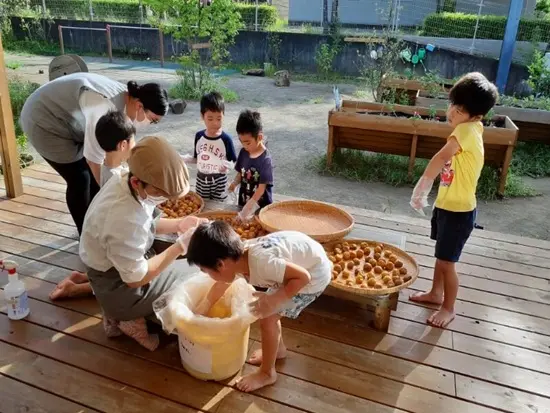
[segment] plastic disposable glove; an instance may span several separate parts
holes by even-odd
[[[428,178],[422,177],[417,183],[413,191],[410,202],[411,207],[420,213],[424,215],[423,208],[429,206],[428,200],[428,196],[433,186],[434,180]]]
[[[220,168],[220,173],[226,173],[234,168],[235,163],[230,161],[224,160],[222,161],[222,165]]]
[[[200,218],[193,216],[188,216],[182,219],[181,219],[179,223],[178,222],[177,232],[181,234],[185,233],[188,229],[197,227],[201,224],[208,222],[208,219],[204,218]]]
[[[185,255],[188,249],[189,243],[191,239],[192,236],[197,228],[199,224],[196,224],[198,225],[188,228],[185,232],[181,233],[177,233],[179,234],[177,241],[181,247],[182,249],[182,255]]]
[[[241,222],[245,222],[251,220],[256,212],[260,207],[256,201],[252,199],[250,199],[245,205],[242,209],[237,216],[237,220]]]
[[[252,295],[257,299],[249,304],[249,309],[252,315],[258,318],[266,318],[278,312],[282,306],[284,302],[288,300],[279,290],[272,294],[268,294],[263,292],[256,292]]]
[[[192,154],[180,154],[180,156],[183,160],[184,162],[189,163],[194,163],[196,160]]]
[[[228,186],[229,203],[236,204],[238,203],[238,197],[239,189],[240,185],[234,185],[233,183]]]

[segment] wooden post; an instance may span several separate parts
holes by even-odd
[[[64,50],[63,31],[63,27],[60,25],[58,25],[59,42],[60,44],[61,55],[65,55]]]
[[[0,35],[0,154],[2,161],[2,168],[5,181],[7,196],[10,198],[14,198],[23,194],[22,180],[20,171],[19,156],[17,148],[13,115],[10,99],[8,82],[5,66],[3,46],[1,32]]]
[[[508,170],[511,162],[514,148],[514,145],[509,145],[507,148],[502,166],[500,177],[499,185],[497,193],[498,195],[503,197],[504,195],[507,177]]]
[[[160,61],[161,67],[164,67],[164,34],[162,30],[160,28],[159,31],[159,38],[160,56]]]
[[[415,134],[413,137],[411,145],[409,162],[408,173],[408,179],[412,179],[415,162],[417,147],[418,140],[418,136]]]
[[[329,126],[329,132],[327,150],[327,155],[326,164],[327,168],[330,168],[332,164],[334,151],[335,147],[334,142],[334,128],[333,126]]]
[[[113,60],[112,49],[111,30],[109,25],[107,25],[106,28],[106,32],[107,50],[110,64]]]

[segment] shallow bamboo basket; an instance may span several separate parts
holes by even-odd
[[[197,214],[197,217],[204,218],[211,220],[218,220],[225,221],[232,224],[233,228],[235,229],[234,221],[237,216],[238,212],[226,211],[211,211],[209,212],[204,212]],[[262,232],[258,231],[252,237],[248,236],[242,236],[245,234],[239,234],[243,240],[258,238],[267,234],[256,217],[247,224],[260,228]]]
[[[182,218],[186,216],[190,216],[197,215],[201,213],[205,206],[205,203],[201,196],[197,194],[197,193],[193,191],[189,191],[187,194],[180,198],[180,199],[187,198],[192,198],[198,201],[199,203],[199,208],[195,211],[190,214],[183,215],[183,216],[176,217],[172,217],[168,216],[167,215],[164,211],[162,211],[162,206],[161,204],[160,208],[162,212],[162,216],[164,218],[173,219],[177,219]]]
[[[359,245],[366,242],[373,251],[377,245],[382,245],[384,249],[392,252],[403,263],[403,267],[407,269],[407,275],[411,275],[411,279],[398,286],[388,287],[385,286],[381,289],[376,289],[372,287],[361,288],[356,284],[353,286],[348,286],[337,281],[332,280],[330,285],[337,289],[360,295],[385,295],[397,292],[411,285],[417,278],[419,274],[419,268],[415,259],[404,251],[392,245],[384,243],[366,240],[356,239],[344,239],[346,240],[333,241],[323,245],[328,256],[332,252],[336,245],[345,242],[351,244],[353,243]],[[364,265],[367,259],[372,258],[372,251],[369,257],[360,258],[361,267]],[[381,276],[376,276],[378,282]]]
[[[306,234],[319,242],[324,243],[342,239],[351,232],[354,224],[354,219],[350,214],[330,204],[314,201],[295,200],[297,201],[283,201],[272,204],[262,209],[259,214],[258,218],[263,228],[268,232],[274,232],[286,230],[298,231]]]

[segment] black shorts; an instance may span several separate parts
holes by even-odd
[[[455,212],[434,208],[431,223],[431,239],[436,240],[435,253],[435,258],[450,262],[458,262],[464,246],[470,236],[475,224],[476,216],[476,210],[468,212]]]

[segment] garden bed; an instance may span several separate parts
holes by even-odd
[[[509,117],[516,125],[519,129],[518,140],[528,142],[528,141],[541,142],[550,145],[550,111],[532,108],[525,108],[503,105],[498,105],[494,107],[494,114]],[[416,106],[426,108],[445,109],[449,103],[446,98],[428,97],[426,93],[420,92],[416,99]]]
[[[340,148],[355,149],[410,157],[408,172],[411,177],[416,158],[430,159],[442,148],[453,129],[445,120],[445,112],[400,105],[388,105],[357,101],[344,100],[341,109],[330,111],[328,120],[329,130],[327,153],[327,167],[331,165],[334,152]],[[495,116],[484,130],[485,162],[498,168],[500,172],[498,194],[503,196],[509,166],[517,139],[518,128],[507,116]]]
[[[417,98],[420,92],[428,92],[432,93],[437,92],[449,92],[455,82],[448,79],[442,79],[441,82],[428,81],[424,81],[420,79],[406,79],[394,77],[388,77],[384,76],[382,80],[381,85],[384,90],[384,96],[394,92],[394,100],[398,103],[408,103],[410,105],[418,105]]]

